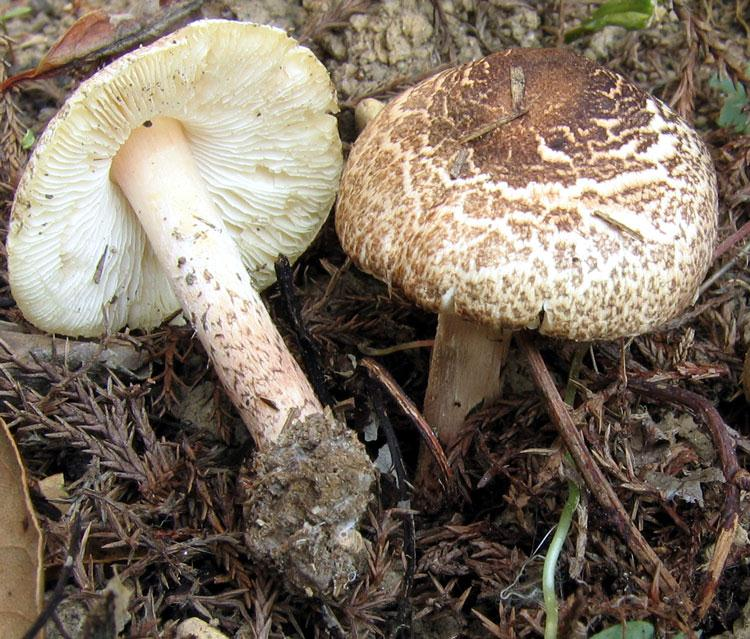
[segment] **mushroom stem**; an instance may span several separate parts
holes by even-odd
[[[456,442],[462,425],[468,413],[482,401],[491,401],[500,396],[500,372],[505,362],[512,334],[511,330],[499,330],[483,326],[464,320],[453,314],[440,313],[431,358],[429,375],[423,410],[424,416],[437,435],[447,452]],[[437,491],[437,474],[429,451],[423,447],[420,451],[415,480],[415,484],[423,499],[432,502]]]
[[[156,118],[135,130],[118,152],[112,163],[111,175],[131,204],[158,259],[169,279],[174,292],[210,357],[219,377],[258,446],[263,447],[276,440],[294,410],[301,417],[320,412],[322,408],[302,371],[287,349],[251,281],[236,245],[218,213],[198,172],[181,125],[171,118]]]

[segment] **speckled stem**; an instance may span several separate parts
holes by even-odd
[[[425,396],[423,412],[424,416],[437,435],[447,453],[456,440],[467,414],[480,402],[496,399],[500,393],[500,372],[505,362],[511,337],[511,332],[484,327],[464,320],[453,314],[441,313],[438,318],[438,325],[432,352],[427,390]],[[438,478],[430,453],[424,447],[420,452],[415,481],[418,492],[428,504],[441,492],[437,484]]]
[[[225,227],[196,168],[181,126],[177,121],[160,117],[135,130],[117,154],[112,166],[112,176],[128,198],[182,306],[210,357],[225,388],[259,447],[276,440],[293,410],[306,416],[323,410],[305,376],[287,349],[251,282],[236,246]]]

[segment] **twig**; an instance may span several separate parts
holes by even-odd
[[[697,295],[700,297],[718,280],[734,267],[736,263],[749,247],[746,246],[707,278],[699,287]],[[736,295],[733,291],[730,296],[734,297]]]
[[[433,18],[434,40],[437,47],[439,59],[442,61],[446,58],[450,61],[455,63],[455,53],[448,26],[448,21],[445,10],[439,0],[430,0],[433,8]]]
[[[299,34],[297,38],[299,42],[304,44],[318,39],[327,32],[346,27],[351,17],[356,14],[361,13],[366,13],[373,4],[373,0],[339,0],[321,15],[315,19],[307,22]]]
[[[525,93],[526,81],[523,68],[519,66],[510,66],[509,79],[511,103],[511,112],[492,121],[459,138],[457,142],[460,148],[453,161],[450,171],[451,178],[456,179],[460,176],[470,151],[464,146],[469,142],[485,135],[515,120],[528,113],[528,109],[525,104]]]
[[[616,218],[604,211],[599,210],[591,211],[593,216],[597,217],[624,234],[632,237],[641,241],[643,241],[644,237],[640,230],[627,225],[626,223],[621,220],[616,219]]]
[[[302,321],[300,309],[295,296],[292,271],[291,266],[286,256],[280,255],[274,265],[280,292],[285,308],[287,317],[290,322],[299,347],[305,368],[317,396],[324,405],[331,406],[335,403],[325,383],[325,378],[320,362],[320,354],[317,345],[312,339]]]
[[[451,67],[451,64],[443,63],[435,66],[424,71],[410,75],[400,75],[370,90],[365,91],[361,94],[354,94],[339,103],[342,109],[352,109],[356,107],[357,103],[368,97],[378,98],[391,97],[418,83],[423,80]]]
[[[521,117],[527,113],[529,109],[524,109],[520,111],[504,115],[489,123],[473,131],[458,139],[457,142],[459,145],[463,145],[497,129]]]
[[[434,458],[442,474],[444,486],[448,487],[452,485],[453,473],[449,465],[443,449],[431,428],[414,404],[406,395],[387,370],[374,360],[369,358],[363,358],[359,362],[387,391],[400,407],[414,423]]]
[[[434,344],[434,339],[428,339],[426,340],[418,340],[400,343],[389,347],[379,348],[374,348],[369,346],[365,343],[361,343],[357,345],[358,350],[364,354],[373,357],[389,355],[397,352],[421,348],[431,348]]]
[[[351,266],[351,260],[348,256],[342,265],[338,268],[328,263],[325,259],[321,259],[321,264],[325,270],[329,273],[330,277],[322,296],[319,299],[309,306],[309,312],[314,315],[321,311],[327,305],[343,276],[347,272]]]
[[[515,334],[520,347],[527,359],[534,381],[544,397],[551,418],[558,430],[564,443],[574,460],[577,468],[589,490],[607,515],[610,522],[633,553],[652,575],[659,573],[661,581],[687,616],[691,616],[693,606],[685,596],[679,584],[644,538],[632,521],[611,485],[588,451],[582,435],[573,422],[567,406],[562,400],[542,357],[532,340],[523,330]]]
[[[712,261],[716,261],[718,259],[730,250],[737,244],[750,235],[750,220],[742,225],[739,229],[723,240],[714,250]]]

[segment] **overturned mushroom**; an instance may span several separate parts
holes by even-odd
[[[272,262],[280,252],[295,260],[317,234],[333,202],[341,165],[341,146],[333,113],[337,108],[334,90],[325,69],[311,52],[272,27],[225,21],[200,21],[119,59],[80,85],[42,135],[16,193],[7,245],[12,292],[25,317],[44,331],[94,337],[109,328],[153,328],[181,306],[209,354],[226,389],[260,447],[276,438],[292,410],[303,416],[322,410],[301,370],[289,354],[256,291],[274,282]]]
[[[257,291],[273,282],[273,262],[281,252],[294,261],[314,238],[332,206],[343,160],[334,113],[337,109],[335,91],[324,67],[310,52],[278,29],[243,22],[198,21],[144,48],[128,53],[80,85],[42,135],[15,195],[7,247],[12,292],[25,318],[47,332],[96,337],[108,329],[153,327],[181,308],[194,327],[227,391],[260,449],[256,467],[305,490],[309,513],[275,494],[254,493],[246,508],[248,545],[262,550],[264,560],[292,573],[289,580],[309,594],[334,595],[366,564],[366,553],[355,526],[366,506],[374,471],[357,437],[325,412],[272,322]],[[295,476],[310,470],[303,465],[269,471],[282,448],[326,458],[316,472],[332,471],[323,502],[316,491],[322,477]],[[254,504],[265,499],[274,505],[284,528],[274,528],[257,516]],[[297,547],[315,531],[310,552],[287,557],[290,530],[296,533]],[[331,554],[336,560],[325,575],[307,580],[316,563]],[[335,464],[346,458],[351,472],[336,478]],[[353,506],[339,511],[329,508],[345,498]]]
[[[576,340],[608,339],[647,332],[672,318],[693,301],[710,262],[717,226],[716,180],[709,153],[696,132],[665,105],[620,76],[567,50],[520,49],[504,51],[436,75],[395,98],[365,129],[353,147],[343,175],[335,222],[343,247],[359,267],[401,290],[422,307],[440,314],[423,412],[446,446],[451,446],[466,415],[478,402],[496,397],[500,389],[499,376],[512,329],[537,328],[541,333]],[[416,481],[430,493],[436,481],[423,454]]]

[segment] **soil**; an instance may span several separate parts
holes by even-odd
[[[540,637],[545,632],[541,572],[550,532],[560,519],[571,474],[554,427],[515,348],[503,376],[503,400],[472,412],[450,461],[459,482],[439,513],[425,513],[392,468],[402,459],[409,477],[416,462],[420,435],[388,386],[374,385],[362,360],[372,357],[396,380],[404,396],[419,405],[424,394],[435,319],[346,262],[330,221],[294,269],[295,294],[337,412],[365,445],[380,472],[360,530],[368,553],[368,563],[347,570],[357,578],[330,598],[306,597],[307,582],[287,575],[287,560],[247,549],[241,496],[255,452],[189,327],[169,325],[148,334],[122,333],[101,339],[94,354],[78,346],[70,359],[38,338],[14,306],[3,264],[0,300],[0,414],[12,428],[30,474],[35,504],[45,536],[46,586],[70,637],[172,637],[180,620],[201,616],[228,637]],[[694,306],[663,329],[627,342],[594,344],[580,365],[575,419],[594,457],[643,536],[680,586],[668,593],[661,576],[646,569],[593,497],[584,491],[557,569],[561,637],[586,637],[623,621],[648,620],[659,636],[750,637],[750,523],[746,493],[725,483],[706,405],[718,409],[743,469],[748,467],[750,374],[742,380],[743,360],[750,344],[750,274],[742,226],[750,217],[750,136],[717,124],[725,98],[711,79],[750,82],[750,8],[747,0],[678,0],[660,3],[650,26],[633,32],[610,26],[565,46],[564,35],[600,4],[559,0],[217,0],[202,2],[16,0],[0,5],[0,14],[25,6],[31,11],[3,22],[0,38],[8,76],[37,65],[51,45],[86,12],[99,9],[114,15],[128,35],[101,54],[81,55],[41,77],[20,83],[0,97],[0,204],[7,221],[14,188],[28,155],[28,130],[37,136],[76,85],[110,57],[140,43],[138,33],[158,35],[196,17],[225,17],[277,25],[299,38],[325,62],[339,91],[341,133],[346,147],[356,139],[353,109],[363,97],[389,98],[438,69],[509,47],[567,46],[618,71],[675,108],[699,130],[714,156],[720,188],[720,241],[728,240]],[[666,399],[638,394],[613,381],[622,367],[636,379],[656,375],[679,390]],[[540,340],[545,360],[562,388],[576,353],[575,345]],[[265,298],[291,347],[301,353],[278,289],[272,286]],[[45,497],[42,480],[62,472],[67,499]],[[714,585],[709,578],[717,545],[727,553]],[[347,510],[330,524],[329,537],[352,518]],[[270,485],[274,495],[289,491],[293,481]],[[707,400],[705,405],[686,402],[681,390]],[[262,517],[273,518],[276,508],[265,502]],[[65,636],[50,620],[48,637]],[[705,602],[705,615],[689,609]]]

